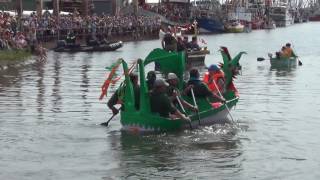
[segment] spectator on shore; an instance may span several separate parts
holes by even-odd
[[[121,15],[114,16],[100,15],[102,16],[94,15],[84,17],[80,15],[78,11],[74,11],[74,14],[64,15],[61,14],[59,19],[48,11],[45,11],[42,17],[38,17],[34,12],[28,17],[23,17],[21,20],[22,27],[18,30],[17,20],[17,16],[12,16],[7,13],[0,12],[0,31],[2,47],[12,48],[16,48],[17,32],[20,31],[25,37],[23,39],[27,42],[27,46],[34,50],[35,45],[39,41],[44,41],[46,42],[50,40],[57,39],[57,35],[60,34],[59,38],[64,39],[66,38],[67,32],[73,31],[76,36],[80,38],[86,37],[87,34],[99,37],[114,38],[123,38],[124,36],[131,37],[138,39],[142,36],[146,37],[150,35],[156,35],[159,31],[161,23],[161,19],[157,17],[136,16],[130,15],[125,16]],[[22,40],[18,46],[23,44],[24,47],[25,42]],[[10,31],[10,35],[6,33]]]

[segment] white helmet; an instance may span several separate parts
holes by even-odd
[[[175,73],[168,73],[168,78],[166,79],[170,80],[174,79],[178,79],[178,78]]]

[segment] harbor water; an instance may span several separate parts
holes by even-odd
[[[240,94],[239,104],[230,112],[239,125],[229,124],[221,124],[173,133],[135,135],[122,132],[118,114],[110,123],[108,128],[99,124],[108,120],[112,115],[106,104],[107,100],[115,90],[117,86],[111,86],[107,98],[99,102],[100,89],[105,79],[106,67],[115,62],[117,58],[122,58],[130,62],[138,58],[144,58],[151,50],[160,46],[160,41],[156,40],[124,43],[124,47],[114,52],[94,53],[55,53],[50,51],[45,62],[29,60],[19,65],[11,65],[8,69],[0,71],[0,179],[13,180],[74,179],[79,180],[108,179],[233,179],[237,180],[258,179],[320,179],[320,157],[318,153],[320,148],[320,97],[320,70],[320,47],[320,23],[303,23],[273,30],[260,30],[249,33],[233,34],[205,35],[198,36],[206,41],[211,54],[206,57],[206,65],[222,62],[222,58],[218,51],[220,46],[228,46],[231,56],[235,56],[240,50],[248,53],[241,58],[242,73],[234,80]],[[286,42],[290,42],[303,65],[290,68],[271,68],[267,53],[278,51]],[[265,57],[264,61],[257,61],[257,57]]]

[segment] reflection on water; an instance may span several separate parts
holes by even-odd
[[[43,108],[45,104],[45,100],[44,95],[45,97],[45,91],[44,76],[45,72],[44,68],[45,64],[44,62],[36,62],[34,65],[38,74],[37,74],[39,78],[37,81],[36,86],[38,88],[37,99],[36,98],[37,106],[38,116],[38,120],[42,120],[43,118]]]
[[[99,53],[77,53],[73,54],[49,52],[47,62],[27,61],[16,66],[12,65],[0,73],[0,179],[156,179],[242,179],[318,179],[320,175],[318,171],[320,159],[317,153],[320,148],[318,119],[320,112],[320,81],[315,80],[320,74],[320,62],[316,60],[320,55],[320,51],[316,42],[320,41],[319,23],[307,23],[269,31],[257,31],[247,34],[229,34],[200,36],[207,40],[211,54],[206,57],[206,66],[221,62],[221,56],[217,51],[221,45],[227,46],[232,56],[243,50],[249,53],[241,58],[242,75],[234,79],[240,93],[240,100],[231,115],[241,124],[238,129],[228,124],[203,127],[197,130],[160,134],[138,135],[127,134],[120,131],[121,127],[118,115],[113,119],[107,128],[99,125],[110,117],[111,113],[106,106],[106,102],[118,85],[112,86],[106,99],[99,101],[100,89],[105,77],[105,67],[114,63],[120,56],[131,63],[134,59],[146,57],[147,53],[160,45],[160,40],[125,43],[124,47],[115,52]],[[256,59],[276,50],[289,40],[295,45],[295,50],[303,60],[303,65],[292,68],[271,68],[268,61],[257,62]],[[306,35],[312,34],[312,38],[300,37],[301,32]],[[207,71],[203,68],[201,72]]]
[[[52,107],[51,111],[54,112],[58,113],[62,111],[60,110],[61,104],[61,100],[62,98],[60,94],[60,87],[61,81],[60,79],[61,63],[59,59],[59,54],[57,53],[55,54],[53,54],[53,61],[54,59],[53,66],[53,72],[54,70],[53,77],[53,81],[52,94],[51,96],[53,97],[52,102]]]

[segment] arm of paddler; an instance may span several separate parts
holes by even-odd
[[[189,85],[183,90],[182,94],[185,95],[191,94],[190,93],[190,91],[193,87],[193,85]]]
[[[195,112],[199,111],[198,110],[198,108],[192,105],[180,97],[181,102],[182,106]]]
[[[107,103],[108,106],[110,110],[111,109],[113,113],[113,115],[115,115],[119,113],[119,110],[115,108],[115,106],[118,102],[119,98],[118,97],[118,91],[119,90],[115,91],[113,95],[111,97]]]
[[[166,98],[163,102],[164,104],[163,108],[164,106],[170,114],[169,113],[169,117],[173,120],[177,118],[182,119],[187,121],[191,121],[189,117],[187,117],[182,113],[170,102],[169,97],[167,100]]]
[[[191,121],[191,119],[182,113],[177,109],[176,108],[176,112],[175,110],[172,114],[170,114],[171,119],[173,119],[173,120],[177,118],[187,121]]]

